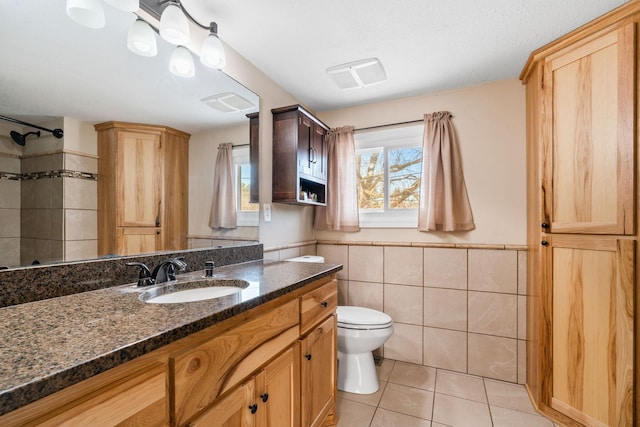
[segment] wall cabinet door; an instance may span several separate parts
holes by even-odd
[[[118,236],[117,240],[118,244],[117,253],[121,255],[131,255],[151,253],[160,251],[162,247],[162,232],[160,228],[150,227],[117,227],[117,232]]]
[[[543,372],[547,394],[546,404],[571,418],[589,426],[631,426],[633,422],[634,280],[635,241],[609,237],[548,235],[543,253],[543,293],[548,319],[541,324],[550,326],[551,348],[541,343],[549,372]]]
[[[301,341],[301,405],[302,425],[312,427],[321,425],[328,413],[334,406],[336,391],[337,365],[337,352],[336,319],[335,315],[331,315]]]
[[[543,172],[544,216],[541,221],[551,227],[548,231],[561,233],[612,234],[634,234],[634,162],[635,24],[629,25],[592,38],[588,41],[564,49],[546,59],[544,73],[544,100],[543,129],[545,142]]]
[[[121,209],[119,213],[118,226],[155,227],[160,226],[162,169],[161,148],[160,134],[142,133],[126,131],[119,134],[118,167],[118,191],[122,197]]]

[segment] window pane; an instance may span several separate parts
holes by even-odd
[[[238,209],[236,210],[243,211],[257,211],[259,207],[257,203],[249,203],[250,197],[250,173],[251,169],[250,164],[242,164],[237,167],[238,173]]]
[[[373,209],[384,209],[384,158],[382,149],[366,151],[356,153],[356,166],[359,206],[361,210]]]
[[[419,204],[422,149],[417,147],[412,148],[388,149],[389,165],[389,209],[395,209],[418,208]]]

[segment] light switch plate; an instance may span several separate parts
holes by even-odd
[[[264,204],[263,205],[263,211],[264,221],[266,222],[270,222],[271,220],[271,205],[266,203]]]

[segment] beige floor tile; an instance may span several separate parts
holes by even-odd
[[[436,393],[434,402],[433,421],[441,423],[449,426],[462,427],[492,427],[491,418],[488,405],[481,403],[442,394]]]
[[[390,377],[389,378],[389,382],[393,383],[417,388],[430,391],[435,391],[436,368],[402,362],[396,362]]]
[[[473,376],[442,370],[438,370],[436,380],[436,393],[446,394],[452,396],[475,401],[483,403],[487,403],[487,399],[483,379],[480,377]]]
[[[345,399],[373,406],[378,406],[379,403],[387,383],[386,381],[379,381],[380,387],[378,391],[372,394],[362,394],[350,393],[342,391],[338,391],[338,398]]]
[[[410,416],[379,408],[376,411],[370,426],[373,427],[393,427],[397,426],[408,427],[430,427],[430,421],[423,419]]]
[[[388,381],[391,373],[395,365],[396,361],[392,359],[388,359],[384,358],[380,366],[376,366],[376,369],[378,376],[379,381]]]
[[[537,414],[529,398],[528,394],[523,386],[519,385],[485,379],[485,385],[490,406],[497,406],[518,411],[525,412],[533,414]]]
[[[451,426],[447,426],[443,424],[435,422],[432,422],[431,427],[449,427]]]
[[[554,425],[551,421],[539,415],[530,414],[517,411],[496,406],[491,406],[490,410],[492,415],[493,423],[494,427],[511,427],[515,426],[522,427],[553,427]]]
[[[388,383],[383,394],[379,407],[381,408],[424,419],[431,419],[433,400],[433,392],[423,390],[392,383]]]
[[[338,427],[368,427],[370,424],[376,409],[374,406],[371,406],[349,400],[338,398],[336,404],[336,411],[339,418]]]

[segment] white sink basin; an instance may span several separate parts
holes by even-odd
[[[148,303],[162,304],[181,303],[201,301],[219,298],[241,292],[244,288],[248,287],[249,283],[243,280],[231,279],[203,279],[193,281],[170,284],[147,291],[140,295],[141,300]]]

